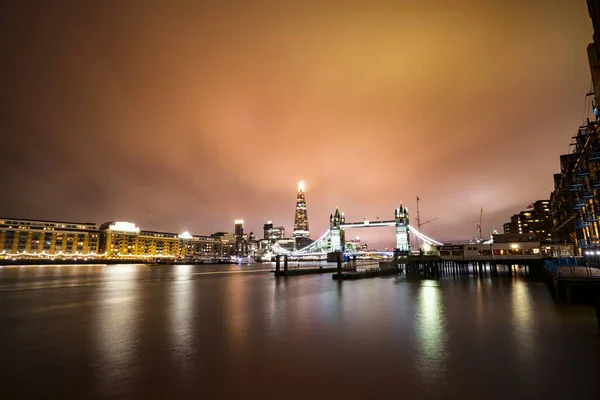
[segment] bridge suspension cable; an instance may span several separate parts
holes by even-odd
[[[323,253],[323,248],[326,241],[330,238],[331,232],[328,230],[320,237],[317,240],[305,247],[294,251],[283,248],[278,242],[273,245],[273,251],[277,254],[285,254],[294,256],[297,255],[305,255],[319,253]]]
[[[319,238],[316,241],[301,249],[291,252],[292,255],[298,255],[305,254],[309,253],[322,252],[322,248],[324,243],[330,238],[331,232],[332,231],[328,230]]]
[[[429,245],[442,245],[444,244],[431,238],[423,234],[416,229],[410,225],[408,225],[411,232],[420,239],[422,240]]]

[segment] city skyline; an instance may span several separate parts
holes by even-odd
[[[487,235],[534,200],[548,198],[559,155],[568,151],[568,142],[583,119],[582,106],[590,81],[585,49],[593,36],[584,2],[535,1],[493,3],[464,1],[449,6],[435,1],[428,5],[376,2],[361,6],[347,3],[335,13],[312,7],[260,6],[250,11],[237,3],[237,12],[218,5],[180,8],[106,4],[77,8],[53,5],[10,5],[0,18],[4,33],[0,39],[9,61],[0,67],[4,92],[2,107],[8,116],[0,124],[6,135],[0,169],[0,183],[8,189],[0,202],[0,215],[38,219],[88,221],[130,220],[150,230],[207,233],[231,229],[234,219],[244,218],[247,231],[260,232],[265,221],[272,220],[292,231],[296,182],[306,180],[313,238],[327,229],[329,215],[338,205],[351,220],[389,218],[401,200],[415,214],[415,197],[420,195],[422,218],[440,218],[425,228],[427,234],[441,240],[475,238],[480,206],[484,206],[483,233]],[[393,243],[393,232],[360,232],[361,239],[378,247]]]

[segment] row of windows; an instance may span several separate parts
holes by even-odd
[[[30,227],[43,227],[60,228],[79,229],[98,230],[99,228],[93,225],[77,225],[71,224],[49,223],[37,222],[23,221],[7,220],[5,221],[0,221],[0,225],[11,225],[20,227],[22,229],[26,229]]]
[[[536,248],[530,249],[517,249],[493,249],[493,255],[536,255],[540,253],[540,249]],[[461,250],[456,250],[452,251],[446,250],[440,250],[440,256],[463,256],[464,252]],[[483,249],[478,252],[480,256],[490,256],[492,253],[490,250]],[[468,250],[476,250],[476,248],[470,248],[469,246]]]

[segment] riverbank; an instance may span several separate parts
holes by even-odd
[[[212,262],[190,262],[182,261],[168,262],[164,261],[132,259],[50,259],[11,260],[3,259],[0,261],[0,265],[4,266],[35,265],[98,265],[107,264],[111,265],[118,264],[133,264],[156,265],[208,265],[231,264],[236,264],[230,261]]]

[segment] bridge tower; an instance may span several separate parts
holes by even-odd
[[[344,251],[344,233],[340,225],[345,223],[345,217],[343,213],[340,213],[339,209],[336,206],[336,210],[334,214],[330,214],[331,245],[330,252]]]
[[[409,221],[409,217],[408,210],[401,204],[399,208],[395,209],[395,215],[396,237],[396,249],[399,251],[406,252],[410,251],[409,228],[408,229]]]

